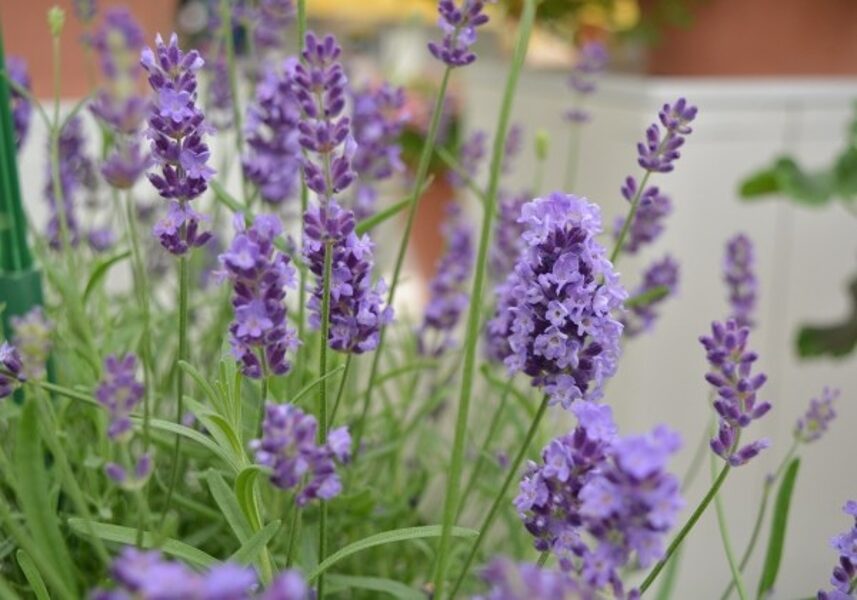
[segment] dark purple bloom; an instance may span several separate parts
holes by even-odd
[[[430,296],[419,331],[418,344],[421,353],[434,356],[438,356],[453,345],[452,335],[469,300],[467,285],[471,275],[474,261],[473,232],[472,228],[461,215],[460,207],[452,204],[443,231],[446,242],[446,252],[436,266],[436,273],[429,285]]]
[[[583,99],[596,91],[596,78],[604,69],[609,59],[606,47],[599,41],[589,41],[580,48],[577,62],[572,70],[568,80],[569,85],[575,96],[575,106],[566,112],[566,119],[574,123],[584,123],[590,119],[590,114],[579,106]]]
[[[189,202],[203,193],[215,171],[207,165],[210,154],[208,147],[203,141],[203,136],[210,131],[197,104],[197,73],[204,63],[196,50],[185,53],[178,47],[177,35],[173,34],[167,46],[158,35],[155,51],[147,47],[141,52],[141,64],[148,73],[148,81],[156,96],[149,119],[149,127],[146,133],[150,140],[154,161],[160,168],[160,173],[149,173],[149,179],[162,197],[173,200],[167,219],[155,228],[155,234],[168,251],[177,255],[185,254],[190,248],[204,244],[211,236],[199,232],[200,216],[188,206]]]
[[[277,205],[296,194],[300,177],[299,172],[302,162],[298,125],[301,115],[290,86],[290,80],[285,67],[266,69],[256,87],[255,99],[248,109],[245,128],[247,148],[242,159],[242,166],[245,176],[257,186],[262,200],[270,204]]]
[[[516,195],[507,195],[499,200],[499,208],[489,260],[489,267],[492,278],[496,281],[501,281],[506,278],[513,269],[523,246],[522,236],[526,225],[520,221],[522,207],[529,201],[528,195],[523,193]]]
[[[526,228],[522,236],[523,247],[514,270],[497,289],[498,303],[494,316],[488,325],[490,356],[504,361],[510,373],[522,371],[531,377],[533,385],[541,387],[551,396],[551,402],[568,407],[575,399],[596,400],[601,397],[604,382],[615,373],[619,355],[622,325],[612,314],[620,310],[627,295],[596,237],[601,232],[601,216],[599,207],[578,196],[555,193],[524,204],[520,221]]]
[[[95,397],[108,411],[110,418],[108,434],[111,440],[123,440],[127,438],[131,430],[130,414],[141,400],[145,391],[144,386],[136,380],[137,363],[135,355],[129,353],[121,357],[112,354],[105,359],[103,378],[96,390]]]
[[[805,414],[797,421],[794,432],[795,438],[804,443],[814,442],[821,438],[826,432],[830,423],[837,417],[833,406],[840,394],[839,390],[825,386],[819,398],[812,398]]]
[[[753,244],[749,237],[739,233],[727,242],[723,269],[725,282],[728,287],[731,310],[731,318],[735,320],[739,326],[746,326],[752,328],[754,324],[752,316],[756,304],[757,294],[757,281],[754,270],[755,261]]]
[[[16,150],[20,149],[28,133],[32,112],[32,107],[28,98],[14,88],[10,86],[10,94],[11,108],[15,138]],[[26,62],[21,58],[9,55],[6,59],[6,68],[10,80],[25,90],[31,91],[31,82]]]
[[[0,346],[0,399],[10,396],[20,384],[26,381],[26,376],[24,372],[24,364],[17,348],[4,341]]]
[[[249,377],[258,378],[270,373],[281,375],[287,373],[291,366],[286,355],[299,344],[294,330],[287,324],[286,288],[294,286],[295,272],[288,257],[274,247],[274,242],[282,233],[282,226],[279,219],[272,215],[258,215],[250,229],[246,228],[243,215],[237,214],[234,220],[237,233],[229,249],[218,257],[225,275],[232,283],[234,291],[232,301],[235,317],[229,329],[233,355],[241,361],[242,372]]]
[[[484,131],[478,130],[472,133],[460,146],[458,150],[458,166],[466,175],[473,179],[483,160],[486,154],[487,135]],[[447,176],[451,184],[457,187],[462,187],[466,184],[464,180],[455,170],[450,170]]]
[[[384,282],[380,281],[373,285],[371,280],[374,264],[372,243],[367,235],[360,237],[354,232],[355,222],[353,213],[340,207],[334,200],[321,207],[310,207],[304,216],[304,230],[305,236],[304,257],[310,269],[317,279],[313,295],[308,304],[311,311],[310,324],[318,329],[321,323],[325,245],[329,245],[332,253],[332,265],[330,289],[330,323],[328,340],[331,348],[338,351],[359,354],[376,348],[380,335],[380,328],[391,322],[393,318],[393,308],[383,305]]]
[[[267,403],[261,438],[250,443],[255,453],[256,462],[271,469],[271,483],[284,490],[296,488],[296,504],[301,507],[316,498],[328,500],[338,495],[342,488],[335,464],[345,464],[349,458],[351,439],[346,427],[337,428],[329,432],[327,441],[323,446],[316,443],[317,422],[314,416],[306,414],[294,405]]]
[[[634,303],[621,319],[624,326],[624,336],[633,337],[651,329],[658,316],[657,308],[662,302],[676,293],[679,281],[679,264],[668,255],[661,260],[650,265],[644,273],[642,282],[631,295],[632,298],[649,294],[662,289],[662,294],[654,296],[646,302]]]
[[[526,563],[517,564],[506,558],[500,557],[492,560],[482,573],[482,577],[489,587],[487,594],[474,596],[472,600],[577,600],[583,597],[581,587],[570,578],[568,574]]]
[[[665,104],[659,114],[659,120],[664,129],[663,138],[658,124],[653,124],[647,129],[645,142],[638,143],[639,165],[647,171],[663,173],[672,171],[674,167],[673,162],[680,157],[679,150],[684,143],[686,135],[692,132],[690,124],[695,118],[697,113],[697,107],[688,104],[684,98],[680,98],[673,105]]]
[[[477,38],[477,28],[487,23],[490,18],[484,13],[485,1],[481,0],[464,0],[460,8],[456,4],[455,0],[438,0],[438,11],[440,15],[438,24],[444,34],[441,43],[431,42],[427,46],[433,56],[450,67],[461,67],[473,63],[478,56],[470,50]]]
[[[830,544],[839,554],[838,564],[834,567],[830,582],[833,589],[826,591],[819,590],[817,600],[847,600],[853,598],[853,593],[857,586],[857,501],[848,501],[843,508],[844,512],[855,520],[851,529],[832,538]]]
[[[659,188],[654,186],[648,186],[641,192],[638,207],[634,220],[631,225],[624,243],[623,251],[632,254],[636,254],[642,246],[653,243],[660,236],[664,229],[663,221],[672,211],[672,204],[668,196],[660,192]],[[624,198],[631,202],[638,191],[638,185],[635,179],[629,176],[622,187],[621,192]],[[618,240],[626,218],[619,216],[614,223],[614,238]]]
[[[19,351],[23,364],[23,370],[28,379],[39,379],[44,377],[46,373],[46,365],[52,346],[52,333],[55,326],[45,317],[42,307],[38,306],[33,308],[25,314],[11,317],[10,322],[12,328],[14,348]]]
[[[757,402],[757,393],[767,380],[766,374],[752,374],[752,367],[759,355],[747,349],[750,328],[739,326],[733,319],[724,323],[712,322],[712,335],[699,337],[704,347],[711,369],[704,378],[715,388],[717,395],[713,405],[720,418],[719,432],[711,441],[711,449],[734,466],[743,465],[770,444],[766,439],[750,443],[738,449],[738,434],[753,421],[765,415],[771,408],[770,402]]]

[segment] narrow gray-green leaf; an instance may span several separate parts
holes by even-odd
[[[329,371],[324,375],[317,378],[303,387],[294,397],[290,402],[296,405],[301,400],[322,382],[331,378],[344,370],[344,365],[341,365]]]
[[[771,523],[770,535],[763,569],[759,584],[758,593],[759,598],[765,597],[767,592],[772,589],[776,580],[780,566],[783,552],[791,500],[800,464],[800,458],[795,458],[790,463],[779,487]]]
[[[179,366],[193,379],[208,398],[212,406],[216,409],[222,412],[224,408],[221,404],[221,400],[218,394],[213,387],[199,371],[192,365],[184,361],[179,361]]]
[[[231,466],[237,473],[239,466],[234,462],[234,457],[230,456],[225,450],[210,438],[201,433],[187,427],[172,422],[159,419],[150,419],[150,425],[152,429],[182,436],[202,446]],[[137,429],[142,429],[142,419],[139,417],[132,417],[132,421]]]
[[[131,251],[127,250],[105,259],[97,263],[90,276],[83,293],[83,302],[86,303],[90,295],[95,288],[106,275],[112,267],[127,258],[131,256]]]
[[[353,588],[386,594],[400,600],[425,600],[426,594],[401,582],[385,578],[347,575],[328,575],[327,580],[330,592],[340,589],[344,590]]]
[[[19,549],[16,555],[17,561],[27,580],[30,585],[31,590],[38,600],[52,600],[44,581],[36,566],[24,550]]]
[[[251,527],[236,498],[235,492],[227,485],[220,473],[214,470],[209,470],[206,476],[212,496],[220,511],[241,544],[245,543],[253,534]]]
[[[235,493],[238,502],[242,510],[249,520],[251,528],[258,530],[261,526],[261,520],[255,503],[254,486],[257,475],[262,472],[262,468],[257,465],[251,465],[241,470],[236,478],[235,485]]]
[[[365,233],[382,223],[392,218],[402,211],[410,205],[410,198],[406,198],[367,218],[362,220],[356,225],[355,230],[358,235]]]
[[[268,524],[257,532],[244,542],[240,548],[228,559],[243,565],[248,565],[256,561],[260,554],[281,528],[281,520],[275,520]]]

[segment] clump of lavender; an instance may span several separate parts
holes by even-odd
[[[455,0],[440,0],[438,4],[439,20],[439,25],[444,35],[440,43],[432,41],[428,45],[429,50],[434,57],[452,68],[465,66],[475,62],[477,55],[471,51],[471,46],[476,42],[477,36],[476,29],[488,22],[489,18],[483,12],[486,2],[482,0],[464,0],[460,8],[456,4]]]
[[[76,197],[80,190],[93,187],[93,165],[86,152],[86,142],[81,119],[77,115],[67,122],[60,132],[58,143],[58,189],[55,184],[50,163],[46,166],[46,177],[45,194],[50,207],[50,216],[48,221],[46,234],[52,248],[59,249],[63,242],[62,237],[63,221],[68,233],[68,241],[71,246],[77,246],[80,241],[80,227],[76,212]],[[57,191],[62,196],[62,206],[57,200]]]
[[[346,464],[350,458],[351,438],[345,426],[329,431],[326,443],[319,446],[316,442],[317,422],[314,416],[306,414],[294,405],[267,403],[262,427],[262,438],[251,442],[257,463],[271,470],[270,480],[277,487],[284,490],[296,489],[295,500],[298,506],[303,506],[315,499],[328,500],[338,495],[342,488],[340,479],[336,471],[336,464]]]
[[[26,138],[28,132],[32,114],[32,107],[28,98],[14,87],[9,88],[16,150],[20,150]],[[6,59],[6,68],[10,80],[25,90],[31,91],[31,82],[27,64],[23,59],[9,55]]]
[[[325,245],[329,245],[331,254],[330,305],[328,342],[333,350],[357,354],[373,350],[377,347],[382,327],[393,321],[393,308],[383,305],[384,282],[380,281],[373,286],[371,279],[374,265],[372,243],[367,235],[360,237],[354,232],[355,222],[353,213],[340,207],[332,199],[326,206],[310,207],[304,216],[304,229],[305,237],[304,256],[310,269],[318,279],[313,294],[308,303],[311,312],[310,325],[318,329],[321,325]]]
[[[630,254],[636,254],[644,246],[653,243],[662,233],[665,227],[663,221],[672,211],[672,203],[669,197],[661,192],[657,186],[650,186],[641,192],[637,213],[634,220],[630,226],[622,250]],[[630,203],[638,192],[637,180],[629,175],[621,189],[621,194]],[[613,234],[615,239],[619,239],[626,218],[620,216],[615,220]]]
[[[24,315],[13,316],[10,321],[13,333],[13,344],[19,350],[23,365],[23,370],[28,379],[42,379],[46,374],[46,367],[52,344],[53,325],[45,316],[42,308],[37,306],[33,308]]]
[[[493,281],[501,281],[507,277],[514,267],[523,246],[522,237],[526,225],[520,221],[522,207],[529,201],[527,194],[507,195],[499,200],[498,214],[494,232],[493,241],[489,257],[489,268]]]
[[[729,300],[731,308],[731,318],[735,320],[739,326],[754,327],[752,316],[756,305],[757,295],[757,281],[754,270],[755,261],[753,244],[749,237],[743,234],[739,234],[727,241],[723,269],[724,279],[729,291]]]
[[[520,221],[527,227],[522,236],[524,246],[513,271],[496,291],[499,298],[495,313],[488,326],[490,356],[505,362],[510,373],[522,371],[531,377],[533,385],[544,388],[552,403],[561,403],[565,408],[578,399],[593,401],[601,397],[604,382],[615,373],[620,347],[622,324],[612,315],[622,307],[627,295],[596,237],[601,231],[600,209],[583,198],[558,192],[523,205]]]
[[[224,275],[233,283],[233,303],[235,318],[229,328],[232,352],[241,363],[242,374],[257,379],[269,373],[280,375],[287,373],[291,366],[286,356],[287,351],[297,347],[298,341],[294,330],[287,325],[286,288],[294,285],[295,271],[286,255],[274,248],[274,240],[282,234],[282,224],[275,215],[257,215],[250,229],[246,227],[243,215],[237,214],[234,220],[236,235],[227,251],[219,256]]]
[[[578,59],[568,79],[568,84],[574,94],[574,106],[566,112],[566,119],[574,123],[586,123],[590,118],[590,114],[580,106],[585,98],[594,93],[597,89],[596,78],[606,67],[609,57],[606,47],[601,41],[590,41],[583,44],[579,51]]]
[[[472,133],[465,141],[461,143],[458,152],[458,165],[461,170],[465,174],[472,179],[475,175],[486,155],[487,133],[478,129]],[[465,184],[465,179],[459,173],[454,170],[450,170],[447,176],[450,183],[456,187],[463,187]]]
[[[4,341],[0,346],[0,399],[8,397],[23,383],[27,380],[22,359],[17,348]]]
[[[254,41],[257,48],[263,51],[273,51],[283,49],[286,31],[294,19],[296,12],[293,0],[260,0],[252,15]]]
[[[503,556],[492,560],[482,573],[482,577],[489,587],[487,594],[474,596],[472,600],[576,600],[582,597],[583,589],[565,573],[526,563],[515,563]]]
[[[658,317],[657,307],[664,301],[675,294],[678,288],[680,271],[678,263],[668,255],[648,267],[644,273],[642,282],[631,295],[632,298],[645,297],[651,294],[656,294],[644,301],[634,303],[623,316],[624,336],[633,337],[650,330],[653,326]]]
[[[467,306],[469,298],[466,287],[472,271],[474,262],[473,229],[462,217],[460,207],[452,205],[443,228],[446,245],[446,252],[437,264],[436,273],[429,285],[430,296],[419,331],[418,342],[420,353],[437,357],[453,345],[452,335],[462,313]]]
[[[190,202],[204,192],[215,171],[207,165],[210,154],[208,147],[203,141],[203,136],[210,131],[197,104],[197,83],[196,74],[204,63],[196,49],[185,53],[179,48],[177,36],[173,33],[167,46],[158,35],[155,50],[147,47],[141,52],[141,64],[148,73],[148,81],[156,96],[149,118],[149,128],[146,133],[151,142],[153,157],[161,173],[149,173],[149,179],[162,197],[171,200],[166,217],[155,225],[154,234],[166,250],[175,255],[184,255],[192,248],[204,245],[211,237],[210,232],[200,232],[201,215],[191,208]]]
[[[838,399],[841,391],[824,386],[819,398],[811,398],[809,407],[803,416],[799,418],[795,426],[794,435],[797,440],[803,443],[810,443],[818,440],[826,433],[830,424],[835,418],[834,402]]]
[[[817,596],[818,600],[847,600],[853,598],[853,594],[857,586],[857,501],[847,501],[843,508],[843,512],[855,519],[853,526],[847,531],[832,538],[830,544],[839,554],[838,564],[834,567],[830,582],[834,589],[827,591],[819,591]]]
[[[733,466],[743,465],[769,446],[769,440],[763,439],[749,443],[738,449],[739,435],[751,422],[764,416],[771,408],[770,402],[757,402],[757,392],[768,379],[763,373],[753,374],[752,368],[759,355],[747,348],[750,328],[740,326],[733,320],[712,323],[711,336],[703,336],[699,338],[706,351],[706,356],[711,368],[705,377],[718,393],[713,405],[720,418],[719,431],[710,444],[713,451]]]
[[[258,187],[261,199],[268,204],[279,205],[296,194],[299,181],[299,171],[302,161],[298,127],[300,112],[291,91],[285,68],[267,68],[256,87],[255,99],[248,109],[245,130],[247,148],[242,159],[242,167],[246,178]]]
[[[353,120],[352,127],[357,146],[353,159],[353,167],[358,176],[358,183],[355,195],[354,208],[355,216],[358,221],[366,218],[374,214],[377,195],[376,185],[381,181],[386,180],[405,169],[401,157],[402,148],[399,140],[407,118],[404,108],[406,98],[403,88],[384,83],[380,86],[366,88],[353,94]]]

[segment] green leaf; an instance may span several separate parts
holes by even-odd
[[[203,551],[177,540],[168,538],[161,543],[151,532],[144,532],[142,538],[142,547],[147,549],[158,548],[166,554],[186,561],[191,564],[201,567],[208,568],[218,564],[218,560]],[[92,533],[105,541],[129,545],[136,545],[137,529],[106,523],[91,521],[87,523],[84,519],[72,518],[68,520],[69,527],[77,534],[86,538]]]
[[[426,594],[398,581],[384,578],[346,575],[329,575],[326,580],[329,587],[329,592],[354,588],[387,594],[400,600],[425,600]]]
[[[228,454],[232,455],[232,460],[237,464],[243,454],[243,449],[239,437],[228,420],[191,398],[185,396],[185,403],[188,408],[217,442],[220,447]]]
[[[625,307],[627,308],[647,306],[665,298],[669,295],[670,291],[669,287],[664,285],[659,285],[635,296],[628,298],[625,302]]]
[[[763,569],[759,584],[758,593],[759,598],[765,597],[766,593],[773,588],[777,577],[781,562],[791,500],[800,464],[800,458],[795,458],[790,463],[779,487],[771,523],[770,535]]]
[[[172,422],[159,419],[150,419],[150,427],[155,430],[161,431],[176,435],[179,435],[200,445],[216,456],[220,458],[237,472],[240,470],[240,466],[235,462],[234,457],[230,456],[228,452],[210,438],[201,433],[187,427]],[[142,429],[142,420],[139,416],[130,418],[134,424],[135,428]]]
[[[325,559],[308,575],[307,580],[312,582],[322,573],[341,560],[366,549],[381,545],[415,539],[440,537],[442,527],[438,524],[429,526],[413,527],[394,530],[370,536],[348,545],[342,548]],[[475,537],[479,534],[477,530],[459,527],[453,527],[451,533],[452,537]]]
[[[236,478],[235,485],[235,494],[238,502],[245,515],[249,519],[252,530],[259,530],[261,526],[261,521],[256,504],[254,486],[257,475],[264,470],[258,465],[250,465],[241,470]]]
[[[814,358],[827,356],[839,358],[849,355],[857,346],[857,277],[849,285],[851,305],[851,313],[839,322],[831,325],[814,326],[810,325],[804,326],[799,330],[796,342],[798,353],[801,358]]]
[[[16,555],[17,561],[27,580],[30,586],[31,590],[38,600],[50,600],[51,598],[43,579],[36,566],[25,551],[19,549]]]
[[[257,532],[244,542],[240,548],[228,559],[243,565],[248,565],[256,561],[259,556],[268,544],[280,530],[282,524],[280,520],[275,520],[268,524]]]
[[[23,408],[15,443],[15,461],[17,476],[15,489],[25,520],[34,542],[42,555],[52,558],[59,573],[65,582],[71,586],[75,580],[72,559],[61,533],[57,517],[58,507],[53,504],[48,475],[45,465],[46,455],[41,443],[39,428],[38,410],[35,402],[26,402]]]
[[[333,369],[332,369],[322,376],[317,378],[303,387],[294,397],[291,401],[292,404],[297,404],[318,385],[322,382],[327,380],[344,370],[344,365],[340,365]]]
[[[836,194],[842,198],[848,200],[853,200],[857,194],[857,147],[851,146],[838,158],[833,170],[834,185]]]
[[[756,172],[743,181],[739,187],[739,193],[743,199],[752,199],[761,196],[773,194],[781,191],[780,184],[777,177],[777,173],[775,168],[770,168]]]
[[[209,186],[215,194],[216,199],[228,207],[233,212],[239,212],[246,213],[246,208],[240,201],[235,198],[216,180],[209,181]]]
[[[98,262],[91,273],[83,293],[83,303],[86,304],[90,295],[113,266],[126,259],[131,256],[131,251],[127,250],[111,257],[106,258]]]
[[[369,231],[375,227],[397,215],[410,205],[410,198],[406,198],[369,217],[360,221],[355,227],[355,231],[359,236]]]
[[[811,173],[802,170],[798,164],[790,158],[786,157],[777,160],[773,167],[760,171],[746,179],[740,186],[740,193],[744,199],[753,199],[779,193],[800,204],[819,206],[829,202],[834,194],[835,178],[833,173],[827,170]]]
[[[225,519],[241,544],[245,543],[254,534],[236,498],[235,492],[227,485],[220,473],[214,470],[209,470],[206,477],[212,496]]]
[[[196,383],[206,396],[213,407],[222,413],[225,411],[220,397],[213,387],[201,373],[192,365],[184,361],[179,361],[179,365]]]
[[[679,569],[681,558],[682,547],[680,546],[675,551],[667,564],[663,575],[661,578],[661,583],[658,588],[655,600],[670,600]]]

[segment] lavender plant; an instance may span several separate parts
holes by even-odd
[[[644,266],[638,282],[616,268],[620,257],[647,251],[661,236],[674,203],[649,180],[674,170],[698,110],[684,98],[665,104],[635,152],[643,174],[621,181],[617,195],[629,203],[606,236],[600,205],[567,189],[540,193],[541,175],[532,189],[512,194],[502,177],[515,170],[524,130],[510,121],[539,2],[524,0],[495,130],[473,134],[456,155],[442,153],[460,195],[443,228],[445,248],[421,312],[396,301],[409,239],[428,178],[453,73],[476,62],[476,37],[493,13],[483,0],[439,1],[440,37],[426,48],[444,72],[418,163],[402,202],[376,205],[397,183],[408,91],[386,82],[354,87],[348,53],[333,36],[306,32],[306,1],[265,1],[221,5],[213,52],[193,50],[175,34],[149,48],[129,11],[76,3],[104,77],[88,99],[64,114],[56,101],[53,116],[31,96],[21,65],[12,63],[5,74],[14,92],[0,119],[9,156],[24,142],[31,109],[49,128],[49,180],[44,191],[54,210],[47,231],[33,227],[30,237],[48,283],[45,305],[11,314],[0,357],[0,597],[307,600],[340,597],[535,600],[647,597],[662,571],[674,568],[683,544],[712,502],[717,510],[731,576],[723,596],[748,597],[747,580],[774,489],[777,497],[757,596],[772,592],[783,553],[784,527],[803,449],[833,434],[838,390],[825,388],[796,420],[791,446],[761,486],[756,520],[743,554],[732,550],[719,495],[731,472],[778,445],[750,432],[782,398],[768,399],[754,344],[758,286],[751,239],[740,234],[727,242],[723,276],[729,308],[700,340],[709,371],[699,374],[699,403],[708,391],[713,430],[701,423],[702,448],[715,467],[710,487],[698,501],[684,496],[701,460],[681,480],[671,469],[683,442],[668,423],[631,435],[615,422],[610,380],[621,367],[623,344],[652,331],[679,287],[679,262],[669,254]],[[94,228],[82,193],[103,177],[123,224],[107,257],[98,258],[79,242]],[[840,558],[821,600],[854,597],[856,556],[853,529],[832,540]],[[588,45],[573,75],[573,90],[588,95],[606,59],[602,46]],[[105,135],[100,153],[91,154],[82,133],[92,117]],[[247,60],[236,60],[232,21],[248,28]],[[53,10],[50,22],[57,62],[63,14]],[[199,89],[216,91],[209,104],[222,119],[206,119]],[[127,266],[131,285],[104,283]],[[381,229],[402,215],[397,240]],[[536,135],[540,165],[549,150],[543,135]],[[145,71],[149,90],[136,86]]]

